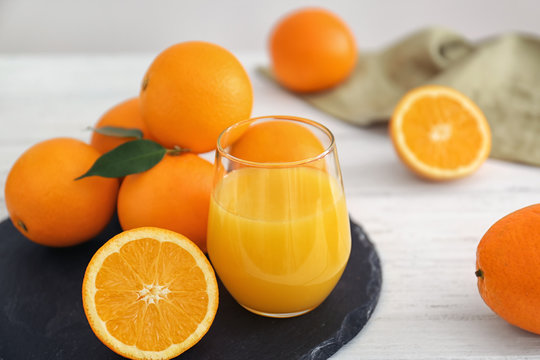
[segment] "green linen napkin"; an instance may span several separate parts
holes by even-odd
[[[361,52],[356,68],[347,81],[328,91],[300,96],[316,107],[338,118],[357,125],[367,125],[388,121],[397,102],[411,88],[425,84],[439,84],[455,88],[470,97],[484,112],[492,129],[493,141],[491,157],[540,166],[540,38],[522,34],[508,34],[473,43],[458,34],[442,28],[428,28],[408,36],[379,52],[365,53]]]

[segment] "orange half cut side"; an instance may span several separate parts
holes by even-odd
[[[394,147],[398,155],[409,168],[422,177],[434,180],[443,180],[459,178],[470,174],[479,168],[488,156],[491,148],[491,134],[488,122],[479,107],[470,99],[458,91],[451,88],[437,85],[427,85],[412,90],[405,95],[395,108],[390,124],[390,133]]]
[[[133,359],[169,359],[177,356],[197,343],[209,329],[217,312],[218,302],[218,288],[214,272],[207,258],[197,246],[184,236],[174,232],[158,228],[146,227],[122,232],[103,245],[92,258],[85,273],[82,292],[84,309],[91,328],[99,339],[112,350],[121,355]]]

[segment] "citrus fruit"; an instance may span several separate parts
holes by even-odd
[[[247,74],[238,60],[228,50],[210,43],[194,41],[173,45],[159,54],[150,66],[144,78],[140,95],[143,118],[152,136],[163,145],[170,148],[177,146],[198,153],[206,152],[215,149],[218,136],[227,126],[250,117],[253,101],[252,87]]]
[[[299,124],[291,122],[276,120],[271,120],[253,125],[246,130],[236,142],[234,142],[229,151],[231,155],[237,158],[254,162],[266,163],[291,162],[303,160],[315,157],[324,152],[325,148],[317,137],[307,128]]]
[[[109,348],[122,356],[134,359],[169,359],[177,356],[197,343],[210,328],[218,308],[218,288],[214,272],[205,255],[189,239],[177,233],[159,228],[146,227],[131,230],[118,234],[102,246],[92,258],[86,270],[83,282],[82,295],[84,310],[89,323],[96,336]]]
[[[95,236],[106,226],[114,212],[119,183],[117,179],[110,179],[98,177],[90,177],[79,180],[74,179],[86,172],[100,155],[98,151],[89,145],[79,140],[67,138],[54,138],[34,145],[21,155],[11,169],[6,180],[5,191],[6,205],[11,219],[16,228],[29,239],[39,244],[57,247],[74,245],[90,239]]]
[[[278,81],[285,87],[296,92],[311,92],[323,90],[333,87],[347,78],[353,70],[357,59],[357,50],[353,34],[345,22],[335,14],[327,10],[318,8],[304,8],[287,15],[276,24],[270,36],[270,53],[273,73]]]
[[[138,97],[137,98],[133,98],[116,105],[110,109],[100,118],[95,126],[97,128],[108,126],[132,129],[137,129],[141,130],[145,138],[150,138],[148,130],[142,118],[140,107],[140,101]],[[128,141],[135,139],[133,138],[125,138],[100,134],[94,131],[91,138],[90,144],[101,153],[105,153]]]
[[[434,180],[443,180],[459,178],[470,174],[477,170],[489,155],[491,144],[491,134],[489,126],[483,113],[472,100],[456,90],[447,87],[435,85],[428,85],[413,89],[404,96],[397,105],[392,116],[389,129],[394,148],[401,159],[410,169],[420,176]]]
[[[496,313],[508,322],[525,330],[535,333],[540,335],[540,319],[537,315],[540,307],[540,268],[537,263],[540,256],[540,204],[535,204],[516,211],[504,217],[495,223],[483,236],[477,248],[476,274],[478,279],[478,288],[481,296],[487,305]]]
[[[199,246],[202,250],[206,252],[206,235],[210,197],[213,179],[213,168],[212,164],[196,155],[191,153],[187,153],[180,155],[166,155],[156,166],[142,173],[126,176],[120,188],[117,207],[120,224],[124,230],[145,226],[152,226],[164,228],[181,233],[189,238]]]

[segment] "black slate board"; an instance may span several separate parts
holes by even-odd
[[[8,219],[0,223],[0,360],[23,359],[121,359],[94,336],[86,320],[82,306],[81,293],[82,280],[86,266],[94,253],[103,243],[121,230],[117,220],[113,220],[100,236],[84,244],[75,247],[60,249],[47,248],[28,241],[14,228]],[[195,346],[181,355],[178,359],[258,359],[327,359],[359,332],[368,321],[378,301],[382,280],[379,258],[374,247],[360,226],[351,221],[352,239],[352,251],[348,265],[338,285],[324,303],[308,314],[291,319],[273,319],[254,315],[239,306],[219,282],[220,304],[214,323],[204,338]]]

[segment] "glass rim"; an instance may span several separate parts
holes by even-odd
[[[295,116],[283,115],[268,115],[266,116],[260,116],[240,121],[229,126],[221,132],[217,140],[217,152],[222,156],[237,163],[253,167],[258,167],[275,168],[299,166],[320,160],[327,156],[335,147],[335,138],[332,132],[327,127],[316,121],[305,118]],[[265,119],[286,120],[304,123],[317,128],[327,135],[330,141],[323,151],[314,156],[299,160],[287,162],[262,162],[252,161],[236,157],[232,155],[222,147],[222,137],[233,129],[249,123]]]

